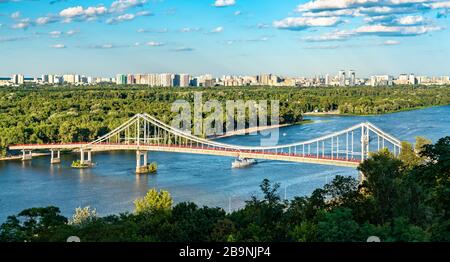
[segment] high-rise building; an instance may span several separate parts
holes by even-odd
[[[181,86],[180,85],[180,75],[178,74],[173,74],[172,77],[172,86],[177,87]]]
[[[173,82],[172,81],[172,75],[168,73],[163,73],[165,74],[160,74],[160,85],[163,87],[168,87],[172,86]]]
[[[354,70],[350,70],[349,73],[349,86],[355,86],[356,84],[356,74]]]
[[[42,75],[41,78],[41,82],[44,83],[48,83],[49,81],[49,75]]]
[[[329,74],[326,74],[325,77],[325,86],[330,86],[331,80],[331,78]]]
[[[412,85],[416,85],[417,83],[416,78],[414,74],[410,74],[409,77],[409,84]]]
[[[20,85],[24,83],[24,75],[20,74],[17,74],[13,75],[11,80],[13,84]]]
[[[135,76],[131,74],[128,74],[127,77],[127,84],[131,85],[136,83],[135,80]]]
[[[263,74],[258,77],[259,84],[264,85],[271,85],[271,81],[272,75],[270,74]]]
[[[339,86],[345,86],[346,82],[346,77],[345,70],[340,70],[338,75],[339,81]]]
[[[389,75],[374,75],[376,76],[371,76],[370,86],[389,86],[393,85],[393,77]]]
[[[180,87],[188,87],[190,84],[190,76],[187,74],[181,74],[180,77]]]
[[[127,76],[123,74],[117,74],[116,77],[116,84],[119,85],[123,85],[127,84]]]
[[[63,81],[70,84],[75,84],[75,75],[71,74],[65,74],[67,75],[63,75]]]

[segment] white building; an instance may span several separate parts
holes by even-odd
[[[14,84],[19,85],[24,84],[24,75],[20,74],[16,74],[12,76],[11,82]]]
[[[180,87],[188,87],[190,83],[190,76],[187,74],[180,74]]]
[[[338,76],[339,82],[339,86],[345,86],[346,82],[346,75],[344,70],[340,70]]]
[[[349,73],[349,86],[355,86],[356,84],[356,74],[354,70],[350,70]]]
[[[166,73],[158,75],[160,76],[160,82],[162,87],[171,87],[172,85],[172,74],[168,73]]]

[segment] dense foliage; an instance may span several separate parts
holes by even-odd
[[[79,223],[68,223],[68,219],[60,215],[59,208],[53,207],[27,209],[14,216],[10,216],[0,228],[0,241],[65,241],[68,236],[77,235],[84,241],[285,241],[365,241],[370,236],[378,236],[383,241],[450,241],[450,168],[450,137],[440,139],[435,145],[421,144],[417,157],[412,146],[399,160],[386,150],[374,154],[359,166],[367,179],[361,184],[351,177],[338,176],[329,184],[320,189],[315,190],[309,197],[297,197],[290,201],[282,201],[278,193],[278,185],[265,180],[261,183],[261,189],[264,195],[262,199],[254,197],[247,202],[245,207],[229,214],[219,208],[199,207],[192,203],[180,203],[171,208],[170,196],[165,192],[150,191],[148,195],[139,201],[137,212],[99,218],[89,209],[79,210],[72,220]]]
[[[16,88],[0,88],[0,156],[6,154],[7,146],[11,144],[30,143],[68,142],[89,141],[107,133],[137,113],[148,113],[167,123],[177,114],[170,111],[172,102],[182,99],[193,103],[195,91],[202,91],[203,101],[216,100],[224,104],[226,100],[269,100],[280,100],[280,123],[295,123],[301,121],[303,112],[340,110],[344,114],[377,114],[434,105],[445,105],[450,103],[450,87],[431,87],[427,88],[415,87],[393,87],[315,88],[258,87],[174,88],[122,87],[110,86],[78,87],[63,86],[54,87],[24,87]]]

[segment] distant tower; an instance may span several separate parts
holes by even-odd
[[[350,70],[349,73],[349,85],[351,86],[355,86],[356,84],[356,74],[354,70]]]
[[[338,78],[339,76],[339,86],[345,86],[346,78],[345,70],[340,70],[339,73]]]
[[[410,74],[409,77],[409,84],[412,85],[416,85],[416,79],[414,74]]]
[[[329,86],[331,81],[330,82],[331,79],[329,74],[326,74],[325,79],[325,85],[328,86]]]

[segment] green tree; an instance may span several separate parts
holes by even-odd
[[[169,210],[173,203],[172,199],[169,192],[164,190],[160,190],[159,192],[155,189],[150,189],[147,193],[143,198],[139,198],[134,201],[135,207],[135,212],[139,214],[140,213],[151,212],[159,210]]]
[[[363,185],[374,198],[375,212],[377,213],[376,220],[382,224],[391,218],[393,214],[396,205],[395,200],[399,198],[398,189],[399,179],[401,179],[403,165],[402,161],[394,157],[387,149],[384,149],[379,152],[374,154],[358,166],[358,170],[364,174],[366,178]]]

